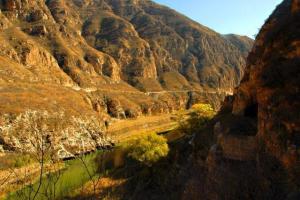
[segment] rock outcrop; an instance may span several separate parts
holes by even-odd
[[[299,119],[300,107],[299,101],[300,95],[299,91],[300,81],[299,77],[300,73],[300,2],[296,0],[284,0],[276,9],[266,22],[257,37],[254,46],[247,59],[247,69],[241,84],[234,93],[233,98],[228,98],[216,120],[218,120],[214,128],[217,143],[211,148],[206,161],[207,173],[205,179],[206,183],[207,199],[298,199],[300,192],[300,123]]]
[[[77,117],[67,116],[61,112],[49,113],[45,111],[28,111],[17,116],[11,116],[7,115],[1,118],[0,119],[0,141],[1,149],[8,151],[12,151],[22,153],[29,153],[35,155],[39,155],[42,153],[54,159],[69,159],[81,154],[83,154],[100,149],[110,148],[113,146],[113,142],[105,133],[105,124],[92,117],[79,118]]]
[[[300,72],[299,68],[300,60],[300,45],[299,41],[300,37],[300,2],[296,0],[286,1],[277,8],[262,28],[257,38],[253,49],[248,58],[248,66],[246,74],[241,84],[235,93],[235,99],[233,103],[233,115],[246,116],[256,118],[258,122],[257,126],[258,128],[257,137],[264,141],[268,150],[273,155],[277,158],[283,161],[287,159],[296,162],[297,160],[297,149],[299,152],[300,142],[300,126],[299,115],[300,107],[299,100],[300,96],[299,89],[300,81],[299,76]],[[294,165],[297,163],[289,163],[289,165]]]

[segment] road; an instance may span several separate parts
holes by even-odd
[[[143,94],[149,95],[153,94],[157,94],[174,93],[183,93],[196,92],[203,93],[216,94],[220,94],[225,93],[227,95],[232,95],[233,93],[233,92],[225,90],[166,90],[164,91],[156,91],[146,92]]]
[[[145,92],[137,91],[131,90],[133,91],[114,90],[110,89],[89,88],[81,88],[77,87],[72,89],[79,91],[80,90],[84,91],[88,93],[97,92],[102,92],[120,94],[143,94],[148,96],[156,94],[164,94],[185,93],[196,92],[201,93],[216,94],[220,94],[233,95],[233,92],[228,90],[219,89],[215,90],[209,89],[203,90],[172,90],[154,91],[149,91]]]

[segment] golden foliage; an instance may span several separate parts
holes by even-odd
[[[211,119],[216,114],[215,111],[210,104],[196,104],[192,106],[192,112],[194,112],[200,116],[203,117]]]
[[[126,147],[128,151],[128,156],[133,159],[145,164],[145,165],[150,166],[162,158],[167,156],[169,151],[169,146],[168,148],[167,140],[165,137],[157,135],[156,133],[151,133],[138,137],[137,139],[133,140],[130,142],[128,142]]]
[[[188,113],[189,117],[188,115],[187,120],[185,116],[181,116],[181,119],[179,120],[180,126],[180,130],[187,134],[193,134],[198,132],[202,130],[207,124],[215,115],[216,113],[210,104],[196,104],[191,108],[191,112]]]

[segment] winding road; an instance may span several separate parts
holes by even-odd
[[[149,91],[145,92],[137,91],[127,91],[119,90],[107,89],[89,88],[81,88],[77,87],[79,88],[72,88],[75,90],[80,90],[84,91],[88,93],[97,92],[103,92],[121,94],[144,94],[148,96],[155,94],[164,94],[185,93],[196,92],[201,93],[216,94],[220,94],[233,95],[233,92],[228,90],[219,89],[215,90],[209,89],[211,90],[205,89],[207,90],[172,90],[154,91]]]

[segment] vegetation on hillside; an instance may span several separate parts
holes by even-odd
[[[30,154],[29,154],[11,153],[0,157],[0,170],[8,169],[13,168],[19,168],[30,164],[34,162],[36,162],[35,161]]]
[[[83,118],[68,116],[62,112],[58,112],[50,113],[46,111],[37,111],[29,110],[16,116],[10,115],[6,115],[0,118],[0,145],[4,151],[5,155],[9,155],[10,151],[20,152],[17,156],[12,156],[3,163],[0,164],[0,169],[7,170],[2,173],[4,182],[0,181],[0,194],[2,190],[11,191],[12,183],[14,186],[13,190],[24,188],[15,194],[18,198],[31,199],[29,200],[39,199],[43,192],[51,192],[45,196],[51,199],[57,195],[54,190],[58,188],[57,184],[61,182],[61,166],[57,165],[57,162],[62,159],[74,158],[76,154],[80,159],[81,163],[86,167],[80,171],[86,171],[90,180],[93,175],[86,161],[80,157],[86,152],[95,150],[99,147],[105,147],[110,143],[110,139],[103,133],[103,124],[93,117],[87,117]],[[28,170],[31,166],[25,166],[30,164],[34,164],[34,169]],[[6,157],[5,156],[0,159],[0,161]],[[58,172],[51,174],[48,172]],[[25,155],[20,156],[21,152]],[[23,171],[26,171],[25,176]]]
[[[144,164],[147,166],[151,167],[154,163],[158,161],[162,158],[167,156],[169,151],[169,146],[168,148],[167,140],[164,136],[160,136],[155,133],[151,133],[149,134],[143,135],[139,137],[138,138],[128,142],[126,146],[128,152],[128,156],[131,158]]]
[[[110,193],[103,196],[122,196],[139,198],[141,193],[147,188],[163,188],[167,189],[172,182],[171,177],[177,176],[178,170],[178,160],[174,159],[179,155],[177,147],[173,149],[174,143],[168,143],[165,136],[154,133],[148,133],[124,142],[121,146],[126,156],[125,163],[125,167],[118,168],[114,169],[108,174],[109,178],[116,180],[123,180],[122,183],[123,192],[117,194],[113,191],[106,189]],[[25,128],[24,131],[31,127],[34,127],[43,133],[48,133],[45,137],[42,134],[38,143],[50,138],[48,135],[54,131],[64,131],[71,125],[79,125],[72,128],[73,131],[83,134],[86,132],[90,133],[96,130],[94,126],[86,126],[80,122],[85,120],[64,117],[60,118],[64,115],[60,113],[56,119],[54,115],[50,115],[55,118],[47,117],[49,113],[45,112],[29,111],[26,114],[6,120],[5,124],[16,123],[15,129],[6,127],[5,131],[9,131],[14,134],[25,134],[18,131],[22,124]],[[178,118],[180,124],[179,128],[173,131],[178,132],[182,132],[187,135],[183,147],[179,139],[179,148],[184,148],[180,154],[190,152],[186,150],[187,141],[191,141],[191,136],[194,140],[196,135],[202,135],[203,131],[215,113],[211,106],[207,104],[198,104],[193,106],[191,110],[183,114]],[[36,183],[31,183],[34,190],[28,190],[28,187],[21,191],[21,195],[36,194],[36,199],[40,199],[40,193],[44,191],[44,185],[50,183],[51,189],[56,188],[58,193],[54,194],[50,192],[49,195],[59,196],[61,186],[58,186],[57,183],[61,183],[64,178],[64,173],[59,173],[57,177],[52,176],[46,176],[44,166],[40,166],[40,170],[43,177]],[[81,170],[86,172],[86,179],[91,181],[87,184],[90,188],[90,195],[96,197],[99,191],[99,183],[104,179],[100,178],[94,178],[94,171],[92,174],[90,169],[84,167]],[[65,195],[75,187],[67,185],[68,191]],[[88,167],[87,162],[81,162],[84,160],[78,159],[84,166]],[[46,158],[43,158],[38,161],[42,164]],[[34,139],[34,135],[31,131],[32,139]],[[103,165],[99,161],[98,166]],[[49,152],[44,152],[44,156],[48,153]],[[52,182],[53,177],[56,181]],[[75,127],[81,127],[79,130]],[[46,146],[49,144],[45,141]],[[205,142],[204,138],[202,141]]]
[[[188,135],[191,135],[197,133],[203,129],[211,119],[215,116],[216,112],[215,111],[210,104],[197,104],[193,105],[187,117],[185,117],[185,114],[181,114],[179,118],[179,123],[180,125],[179,130],[183,132]]]
[[[213,134],[206,129],[210,125],[210,121],[215,114],[215,112],[209,104],[198,104],[188,111],[183,111],[178,114],[178,122],[181,124],[179,128],[171,131],[176,134],[183,131],[186,136],[172,142],[168,142],[165,135],[158,135],[154,133],[144,134],[134,139],[124,142],[121,146],[127,156],[125,160],[125,167],[112,170],[108,175],[109,179],[114,180],[109,187],[98,186],[99,195],[99,199],[147,199],[147,197],[154,199],[171,199],[181,193],[177,187],[182,177],[180,176],[181,170],[179,167],[185,165],[187,156],[191,153],[192,149],[190,143],[199,142],[203,144],[202,155],[207,155],[207,150],[210,147],[213,140]],[[117,186],[113,185],[119,181],[122,181]],[[86,186],[91,188],[92,183]]]

